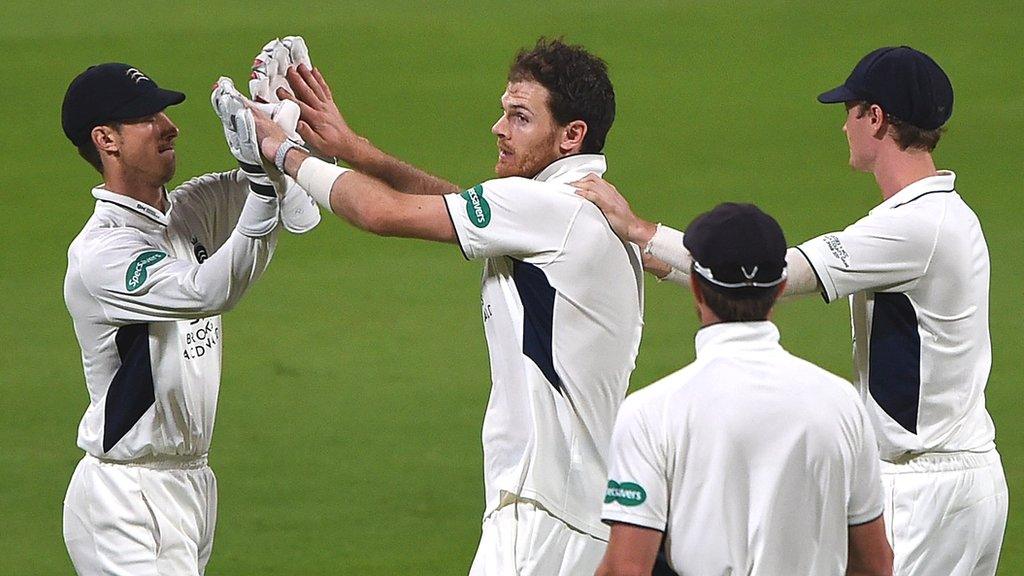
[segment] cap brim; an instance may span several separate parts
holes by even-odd
[[[186,98],[185,93],[159,88],[155,90],[130,101],[111,114],[111,120],[126,120],[143,117],[158,113],[170,106],[182,103]]]
[[[827,104],[838,103],[843,103],[852,101],[863,100],[864,98],[853,91],[845,85],[841,85],[831,90],[822,93],[818,95],[817,100],[821,103]]]

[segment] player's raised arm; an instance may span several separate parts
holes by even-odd
[[[310,144],[325,154],[338,158],[360,172],[383,181],[393,188],[406,194],[439,195],[461,191],[458,186],[428,173],[398,159],[380,150],[367,139],[356,134],[348,125],[335,103],[329,86],[318,69],[299,64],[288,69],[287,80],[295,95],[282,88],[277,89],[278,98],[294,100],[301,106],[301,120],[298,127],[299,134]]]
[[[612,184],[593,174],[589,174],[581,180],[571,183],[577,190],[577,194],[594,203],[602,211],[613,230],[620,238],[642,247],[646,246],[657,230],[659,226],[640,218],[633,213],[627,201]],[[642,253],[644,269],[659,279],[686,285],[689,268],[688,252],[685,260],[678,261],[679,267],[664,259],[655,257],[650,251],[645,249]]]
[[[265,159],[276,164],[278,169],[292,177],[320,204],[359,228],[383,236],[397,236],[455,243],[457,238],[443,198],[438,195],[416,195],[399,192],[376,178],[328,163],[314,157],[287,139],[286,133],[255,105],[251,105],[261,151]],[[311,145],[318,146],[318,142],[312,140]]]
[[[623,239],[643,247],[645,269],[659,278],[683,284],[687,283],[692,259],[683,242],[684,233],[671,227],[645,220],[634,213],[626,200],[612,184],[594,175],[589,176],[571,184],[577,189],[577,194],[594,203],[604,214],[614,231]],[[822,292],[822,286],[804,254],[798,248],[790,248],[786,255],[788,279],[782,298],[788,298]]]

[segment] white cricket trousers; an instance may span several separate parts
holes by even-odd
[[[1007,519],[1008,503],[1008,490],[998,451],[981,452],[933,453],[921,455],[901,464],[881,462],[881,470],[886,502],[884,512],[887,534],[894,553],[894,576],[991,576],[995,574]]]
[[[602,559],[607,543],[588,534],[575,530],[532,502],[518,500],[494,511],[484,520],[481,540],[469,574],[473,576],[593,576]]]
[[[77,573],[82,576],[198,576],[203,574],[211,552],[216,519],[216,480],[204,457],[185,460],[160,460],[137,464],[110,463],[87,454],[79,463],[73,475],[64,501],[63,526],[65,543]]]

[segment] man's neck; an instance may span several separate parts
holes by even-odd
[[[142,184],[130,182],[127,178],[112,176],[105,177],[104,187],[108,190],[134,199],[153,207],[163,213],[166,209],[164,190],[163,186],[142,185]]]
[[[884,199],[888,199],[909,185],[924,178],[934,176],[937,172],[932,156],[929,152],[921,151],[895,151],[882,157],[873,169],[873,173]]]

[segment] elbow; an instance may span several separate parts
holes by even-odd
[[[348,217],[349,222],[356,227],[367,232],[380,236],[390,236],[389,221],[386,213],[371,206],[362,206],[356,205]]]
[[[217,315],[225,313],[231,310],[237,305],[239,298],[231,296],[230,291],[224,290],[223,292],[219,291],[215,293],[206,294],[202,299],[202,311],[207,315]]]
[[[198,303],[200,308],[199,312],[206,316],[222,314],[230,311],[236,307],[245,291],[232,280],[226,283],[213,286],[209,286],[202,290],[196,292]]]

